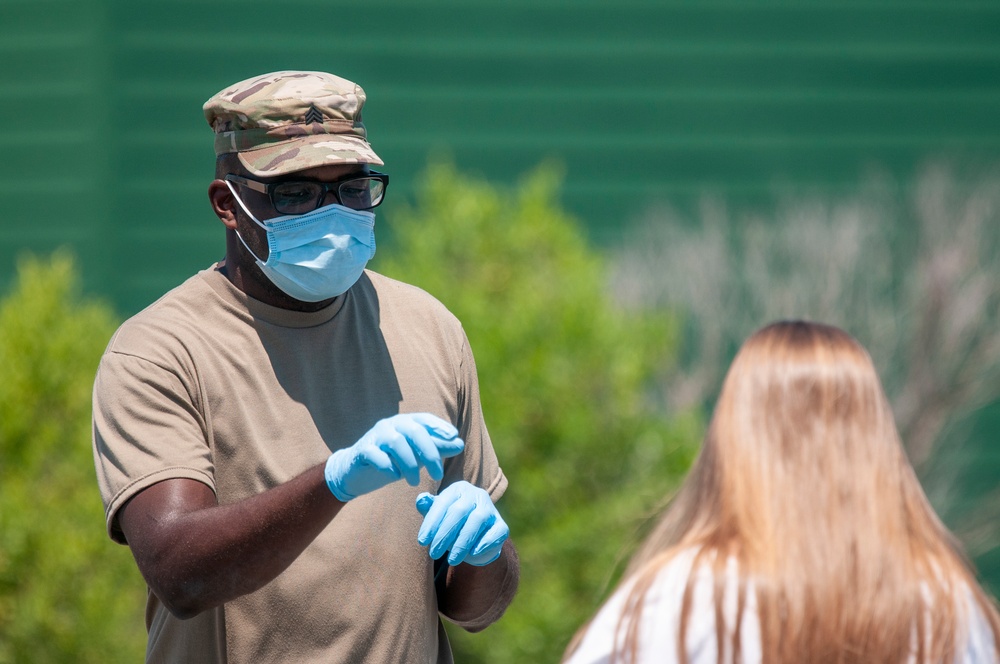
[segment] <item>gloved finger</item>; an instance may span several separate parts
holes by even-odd
[[[400,474],[398,468],[389,454],[373,445],[369,445],[364,447],[354,458],[352,462],[353,466],[362,465],[369,466],[387,476],[391,476],[393,480],[400,479]]]
[[[495,549],[498,556],[499,550],[503,543],[509,537],[509,528],[502,518],[497,514],[491,525],[480,536],[478,541],[469,553],[470,557],[481,557],[488,552]]]
[[[434,502],[434,498],[429,492],[424,492],[419,494],[416,500],[416,508],[420,514],[425,516]]]
[[[430,413],[413,413],[410,418],[422,427],[433,437],[432,442],[441,457],[446,458],[458,455],[464,448],[464,442],[458,435],[458,430],[450,423]]]
[[[471,554],[467,555],[464,561],[467,564],[475,566],[484,566],[493,562],[500,557],[502,551],[503,541],[495,543],[478,554]]]
[[[431,478],[435,480],[441,480],[444,474],[442,457],[436,444],[440,439],[429,433],[427,429],[414,419],[400,420],[396,425],[396,429],[406,438],[418,463],[426,467]]]
[[[412,486],[416,486],[419,482],[419,473],[420,467],[407,439],[404,435],[392,427],[382,434],[378,447],[389,456],[402,477]]]
[[[445,519],[449,519],[449,513],[452,505],[463,500],[462,492],[454,489],[454,485],[448,487],[433,499],[433,503],[428,509],[418,533],[418,542],[422,547],[430,544],[436,539]],[[455,519],[464,519],[464,514],[459,514],[462,508],[458,508],[449,520],[449,526],[453,528]],[[471,509],[470,505],[465,509]]]
[[[470,513],[458,532],[453,542],[448,548],[449,553],[448,563],[453,566],[459,565],[465,558],[472,548],[477,546],[482,532],[491,526],[496,517],[495,511],[492,505],[488,508],[482,505],[477,505],[475,509]]]
[[[430,413],[410,413],[410,417],[413,421],[422,426],[430,433],[443,440],[450,440],[458,437],[458,430],[450,423]]]
[[[457,539],[469,517],[475,512],[476,502],[466,496],[450,505],[444,517],[440,520],[440,524],[429,546],[429,553],[433,559],[439,558],[454,546]]]

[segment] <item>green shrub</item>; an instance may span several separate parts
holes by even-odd
[[[102,352],[117,324],[110,307],[80,298],[72,258],[59,252],[46,261],[28,257],[20,262],[17,283],[0,304],[0,663],[41,662],[141,662],[146,645],[143,624],[144,585],[126,548],[113,545],[104,533],[103,510],[97,489],[90,440],[90,397],[95,370]]]
[[[695,417],[667,422],[646,389],[653,374],[670,366],[676,343],[676,324],[664,314],[624,313],[607,293],[604,258],[589,247],[578,225],[558,204],[559,173],[551,166],[537,169],[510,191],[459,174],[449,162],[430,165],[413,207],[397,211],[390,220],[393,244],[382,248],[374,267],[385,274],[419,286],[436,296],[462,320],[476,357],[486,422],[511,487],[500,505],[522,557],[520,594],[503,619],[484,633],[470,636],[450,628],[458,662],[555,662],[578,627],[593,613],[633,546],[644,515],[670,491],[689,464],[700,424]]]
[[[556,203],[559,178],[553,168],[540,168],[510,192],[457,174],[449,163],[430,167],[415,206],[392,217],[394,245],[382,248],[375,268],[434,293],[462,319],[476,355],[487,422],[511,486],[501,506],[522,556],[521,592],[504,619],[481,635],[450,629],[459,662],[557,661],[572,633],[594,612],[635,541],[645,514],[668,493],[688,464],[700,423],[694,418],[666,422],[646,388],[652,374],[671,365],[676,337],[674,322],[665,316],[621,312],[606,292],[604,259],[588,247],[577,225]],[[96,487],[90,443],[90,395],[97,362],[117,323],[109,306],[81,298],[72,260],[63,253],[46,260],[23,259],[16,286],[0,304],[0,662],[131,662],[142,661],[144,585],[126,548],[111,544],[104,533],[103,512]]]

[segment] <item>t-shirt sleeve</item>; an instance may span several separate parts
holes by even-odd
[[[98,482],[105,508],[106,524],[109,535],[115,541],[125,544],[125,538],[118,524],[117,511],[132,497],[153,484],[168,479],[185,478],[203,482],[214,490],[214,468],[204,422],[192,395],[193,387],[185,382],[177,372],[147,359],[109,349],[102,359],[95,381],[93,396],[93,448]]]
[[[506,491],[508,481],[500,466],[484,421],[475,361],[467,338],[462,330],[461,336],[462,340],[458,368],[457,428],[466,445],[463,454],[454,458],[455,463],[446,466],[446,473],[441,485],[445,486],[463,479],[486,490],[495,504]]]

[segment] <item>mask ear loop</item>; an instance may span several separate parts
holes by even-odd
[[[247,208],[237,193],[232,185],[228,180],[223,180],[246,215],[259,226],[267,230],[267,227],[258,220],[256,218]],[[256,259],[257,263],[262,265],[265,264],[248,245],[242,237],[238,229],[234,229],[234,231],[241,242],[248,252]]]

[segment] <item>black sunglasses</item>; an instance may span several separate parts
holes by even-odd
[[[352,175],[333,182],[309,181],[286,181],[266,183],[232,174],[225,175],[226,180],[268,195],[272,205],[279,214],[295,215],[308,213],[322,206],[328,193],[332,192],[340,205],[356,210],[363,211],[373,209],[382,203],[389,179],[387,174],[372,171],[362,175]]]

